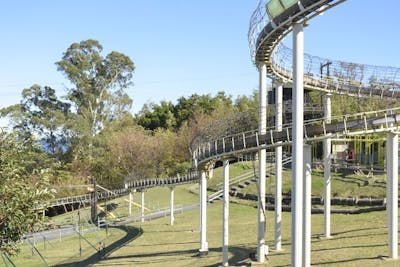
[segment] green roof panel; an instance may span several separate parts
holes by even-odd
[[[280,0],[285,10],[294,5],[297,4],[298,0]]]
[[[271,17],[273,18],[279,15],[285,11],[283,10],[285,10],[280,1],[281,0],[272,0],[268,2],[266,6],[267,8],[267,10],[270,16]]]

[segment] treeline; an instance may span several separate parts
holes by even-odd
[[[71,85],[63,96],[57,95],[55,89],[45,85],[34,85],[22,91],[22,97],[19,103],[0,110],[1,115],[8,118],[12,131],[13,140],[35,153],[34,160],[36,169],[51,169],[50,182],[54,187],[75,184],[87,184],[90,177],[95,177],[100,184],[110,187],[121,187],[126,179],[139,179],[145,177],[168,177],[187,171],[190,167],[191,153],[189,144],[202,128],[211,123],[231,115],[236,112],[256,108],[257,104],[256,94],[249,96],[241,96],[234,100],[223,92],[218,92],[214,96],[194,94],[188,97],[181,97],[174,103],[165,101],[146,104],[137,115],[130,114],[132,99],[123,91],[131,85],[134,77],[135,65],[128,56],[114,51],[106,55],[102,53],[103,48],[97,40],[86,40],[79,43],[74,43],[64,52],[60,61],[56,62],[57,68],[68,80]]]
[[[104,55],[102,45],[97,40],[87,40],[71,44],[56,65],[59,71],[64,74],[71,86],[67,90],[65,95],[58,96],[55,89],[45,85],[34,85],[23,90],[21,102],[0,110],[0,114],[9,119],[12,130],[12,140],[32,151],[36,169],[51,169],[50,182],[54,187],[75,184],[87,184],[90,177],[95,177],[99,183],[110,188],[121,187],[126,180],[148,177],[168,177],[187,171],[191,165],[191,142],[201,131],[204,136],[214,133],[225,134],[256,126],[258,97],[255,90],[251,96],[240,96],[234,99],[223,92],[218,92],[214,95],[203,95],[195,94],[177,99],[175,103],[167,101],[145,104],[138,114],[131,114],[132,99],[126,94],[125,89],[133,83],[135,66],[128,56],[114,51]],[[338,96],[334,96],[332,102],[334,114],[349,114],[369,108],[384,108],[383,102]],[[227,123],[204,132],[207,125],[225,119]],[[321,104],[319,92],[313,92],[311,98],[314,103]],[[236,115],[247,111],[255,111],[251,116]],[[226,119],[235,114],[239,120],[231,121]],[[273,109],[269,109],[268,115],[273,116]]]

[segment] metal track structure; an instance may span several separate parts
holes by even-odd
[[[109,190],[97,193],[97,200],[106,200],[115,198],[127,195],[133,190],[139,191],[151,188],[158,187],[168,187],[191,183],[195,183],[199,181],[199,177],[196,171],[192,171],[183,176],[167,178],[152,178],[136,180],[126,183],[125,188],[117,189],[113,190]],[[91,194],[85,194],[76,196],[59,198],[51,200],[46,206],[47,208],[79,203],[88,204],[92,203],[92,198]]]
[[[197,168],[204,172],[211,169],[215,162],[228,160],[244,154],[259,152],[271,148],[292,145],[294,153],[294,169],[292,194],[292,266],[310,266],[310,221],[309,212],[300,206],[308,206],[309,197],[303,192],[309,192],[309,178],[305,179],[309,174],[303,159],[303,144],[320,140],[379,133],[387,133],[387,140],[391,147],[387,149],[387,161],[388,177],[387,196],[389,257],[396,259],[398,255],[397,249],[398,235],[397,209],[398,167],[398,135],[400,124],[400,109],[396,108],[332,117],[327,113],[324,118],[307,121],[303,124],[303,107],[300,108],[303,96],[303,89],[316,90],[327,94],[339,94],[351,97],[362,97],[384,99],[400,99],[400,68],[376,66],[325,59],[303,53],[303,25],[316,16],[344,2],[345,0],[261,0],[251,17],[248,35],[250,51],[253,61],[260,71],[260,97],[265,93],[265,75],[280,83],[292,83],[294,92],[293,107],[295,117],[292,124],[264,129],[262,122],[257,130],[255,126],[244,131],[236,131],[230,134],[223,134],[216,138],[216,131],[207,136],[202,135],[192,144],[193,158]],[[265,260],[265,242],[263,237],[258,236],[257,261],[261,263]],[[293,31],[293,50],[284,46],[281,42],[283,38]],[[264,119],[266,108],[264,102],[260,101],[259,112],[259,120]],[[329,73],[323,74],[320,67],[329,63]],[[259,231],[265,231],[265,221],[259,219]],[[264,196],[259,187],[259,202],[263,201]],[[228,266],[227,257],[223,255],[223,266]],[[304,159],[310,160],[308,156],[304,154]],[[302,189],[296,189],[296,184]],[[297,157],[301,160],[296,160],[296,149]]]

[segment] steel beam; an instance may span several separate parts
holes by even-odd
[[[326,238],[331,238],[331,172],[330,174],[331,168],[331,139],[325,139],[323,142],[323,150],[324,154],[323,158],[324,162],[324,232]],[[326,94],[324,97],[324,120],[326,124],[331,123],[331,94]]]
[[[201,172],[200,189],[200,216],[201,214],[200,223],[200,251],[199,249],[200,255],[206,255],[208,252],[208,243],[206,239],[206,233],[207,229],[206,225],[207,217],[207,182],[205,170]]]
[[[304,145],[304,168],[303,191],[303,206],[304,204],[303,218],[304,222],[303,227],[303,251],[302,255],[303,259],[302,267],[309,267],[311,260],[311,183],[311,178],[312,180],[311,174],[312,154],[311,145]]]
[[[257,262],[261,263],[265,263],[265,256],[268,252],[265,243],[266,212],[265,205],[266,183],[266,169],[266,149],[261,149],[258,156],[259,158],[259,168],[258,191],[258,224],[257,247]],[[266,65],[263,61],[259,67],[259,109],[259,134],[266,134],[267,107],[267,95],[266,80],[267,76]]]
[[[173,225],[174,223],[174,187],[170,187],[170,225]]]
[[[133,195],[131,190],[129,193],[129,216],[133,215],[132,214],[132,209]]]
[[[303,185],[302,181],[303,175],[303,137],[304,106],[304,90],[303,85],[304,63],[304,44],[303,25],[300,23],[295,23],[293,27],[293,105],[292,109],[294,113],[293,116],[293,128],[292,132],[293,140],[292,182],[292,200],[291,204],[292,220],[291,255],[291,267],[298,267],[302,266],[302,240],[303,218],[303,205],[302,200]]]
[[[281,236],[282,206],[282,146],[277,146],[275,149],[275,250],[279,252],[282,248]],[[275,89],[275,126],[277,131],[282,131],[283,109],[283,83],[277,83]]]
[[[145,192],[143,189],[141,192],[141,222],[144,222],[145,220],[144,214],[145,208],[145,198],[144,194]]]
[[[229,160],[224,160],[223,163],[223,238],[222,255],[223,253],[222,260],[222,266],[229,266],[228,248],[229,240],[229,178]]]
[[[387,178],[387,213],[388,235],[388,242],[389,258],[396,259],[398,258],[398,151],[399,147],[398,142],[398,134],[388,133],[387,136],[387,142],[386,146],[387,152],[386,158]]]

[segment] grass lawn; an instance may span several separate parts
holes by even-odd
[[[382,198],[386,196],[386,180],[385,175],[375,175],[371,177],[367,177],[367,175],[346,174],[332,172],[331,177],[332,181],[331,185],[332,197],[365,197]],[[322,196],[324,182],[323,171],[313,170],[312,175],[312,192],[313,196]],[[248,172],[253,170],[253,165],[250,161],[246,163],[236,163],[230,165],[230,177],[233,178],[244,172]],[[283,179],[282,183],[283,193],[290,194],[291,190],[291,177],[292,173],[290,169],[283,169]],[[208,188],[215,189],[218,184],[222,183],[222,168],[218,168],[214,170],[214,176],[208,183]],[[268,178],[266,180],[266,190],[267,194],[274,194],[275,178],[273,174]],[[257,184],[252,184],[239,191],[248,194],[257,194]],[[254,166],[258,172],[258,164],[255,162]]]
[[[198,210],[176,215],[175,226],[169,226],[169,218],[164,218],[148,222],[129,224],[131,237],[117,243],[115,239],[122,239],[128,234],[122,229],[110,229],[111,237],[106,241],[106,245],[116,242],[115,247],[106,259],[99,260],[94,250],[88,246],[83,249],[84,255],[79,258],[77,237],[66,238],[61,242],[54,240],[45,250],[39,243],[37,246],[47,260],[54,266],[84,266],[90,262],[98,266],[218,266],[221,262],[222,226],[222,201],[208,206],[207,234],[209,245],[209,255],[203,258],[199,258],[195,256],[199,247]],[[323,232],[323,215],[312,215],[312,266],[400,266],[400,261],[388,261],[383,259],[387,252],[387,229],[385,225],[385,212],[373,212],[365,214],[355,215],[332,214],[332,239],[324,239],[319,237]],[[234,265],[249,264],[248,254],[256,250],[256,223],[257,213],[254,207],[230,203],[230,264]],[[269,253],[267,266],[290,266],[290,213],[284,213],[282,229],[283,233],[283,251]],[[40,259],[36,255],[32,257],[30,249],[24,248],[22,253],[15,262],[19,266],[41,266]],[[273,250],[273,213],[268,211],[266,237],[268,246]],[[140,228],[144,231],[141,235],[136,231]],[[94,243],[97,238],[91,237]],[[77,263],[83,261],[81,265]]]
[[[170,226],[168,217],[142,223],[133,223],[124,227],[110,228],[107,238],[104,230],[84,235],[94,247],[101,241],[105,243],[105,257],[100,259],[95,249],[82,240],[82,256],[79,256],[79,239],[77,235],[59,240],[53,240],[45,244],[37,242],[36,246],[51,266],[115,266],[220,266],[222,257],[221,249],[222,243],[222,201],[208,205],[207,230],[207,237],[209,244],[209,255],[202,258],[196,257],[199,247],[199,211],[195,210],[176,215],[175,226]],[[323,235],[323,215],[312,215],[312,266],[400,266],[400,261],[389,261],[384,259],[387,254],[387,232],[385,211],[354,215],[332,214],[332,239],[319,238]],[[231,265],[250,265],[249,254],[256,250],[257,228],[257,211],[254,207],[256,202],[232,199],[230,207],[229,254]],[[290,266],[290,245],[291,213],[283,213],[282,233],[283,251],[277,252],[271,250],[266,266]],[[169,206],[169,188],[155,188],[148,190],[145,194],[146,207],[155,210]],[[175,204],[182,205],[198,203],[198,195],[189,192],[189,188],[197,192],[198,186],[189,184],[180,186],[175,189]],[[38,255],[33,255],[29,247],[23,245],[21,255],[12,259],[17,266],[44,266]],[[334,177],[332,185],[343,183],[337,190],[345,190],[345,194],[375,188],[367,184],[363,189],[354,190],[363,186],[353,187],[353,183]],[[108,202],[115,204],[114,214],[123,217],[127,215],[128,208],[127,201],[128,196]],[[266,238],[268,246],[273,250],[273,212],[267,212],[267,225]],[[231,177],[253,168],[245,164],[234,164],[231,168]],[[74,221],[74,213],[51,218],[59,224]],[[313,187],[314,191],[322,190],[322,173],[315,173]],[[215,187],[221,180],[221,168],[215,170],[214,177],[208,184]],[[284,188],[290,189],[290,172],[285,171]],[[140,193],[134,193],[134,201],[140,204]],[[378,185],[381,178],[375,177]],[[139,213],[139,208],[135,206],[135,212]],[[358,178],[353,176],[350,181]]]

